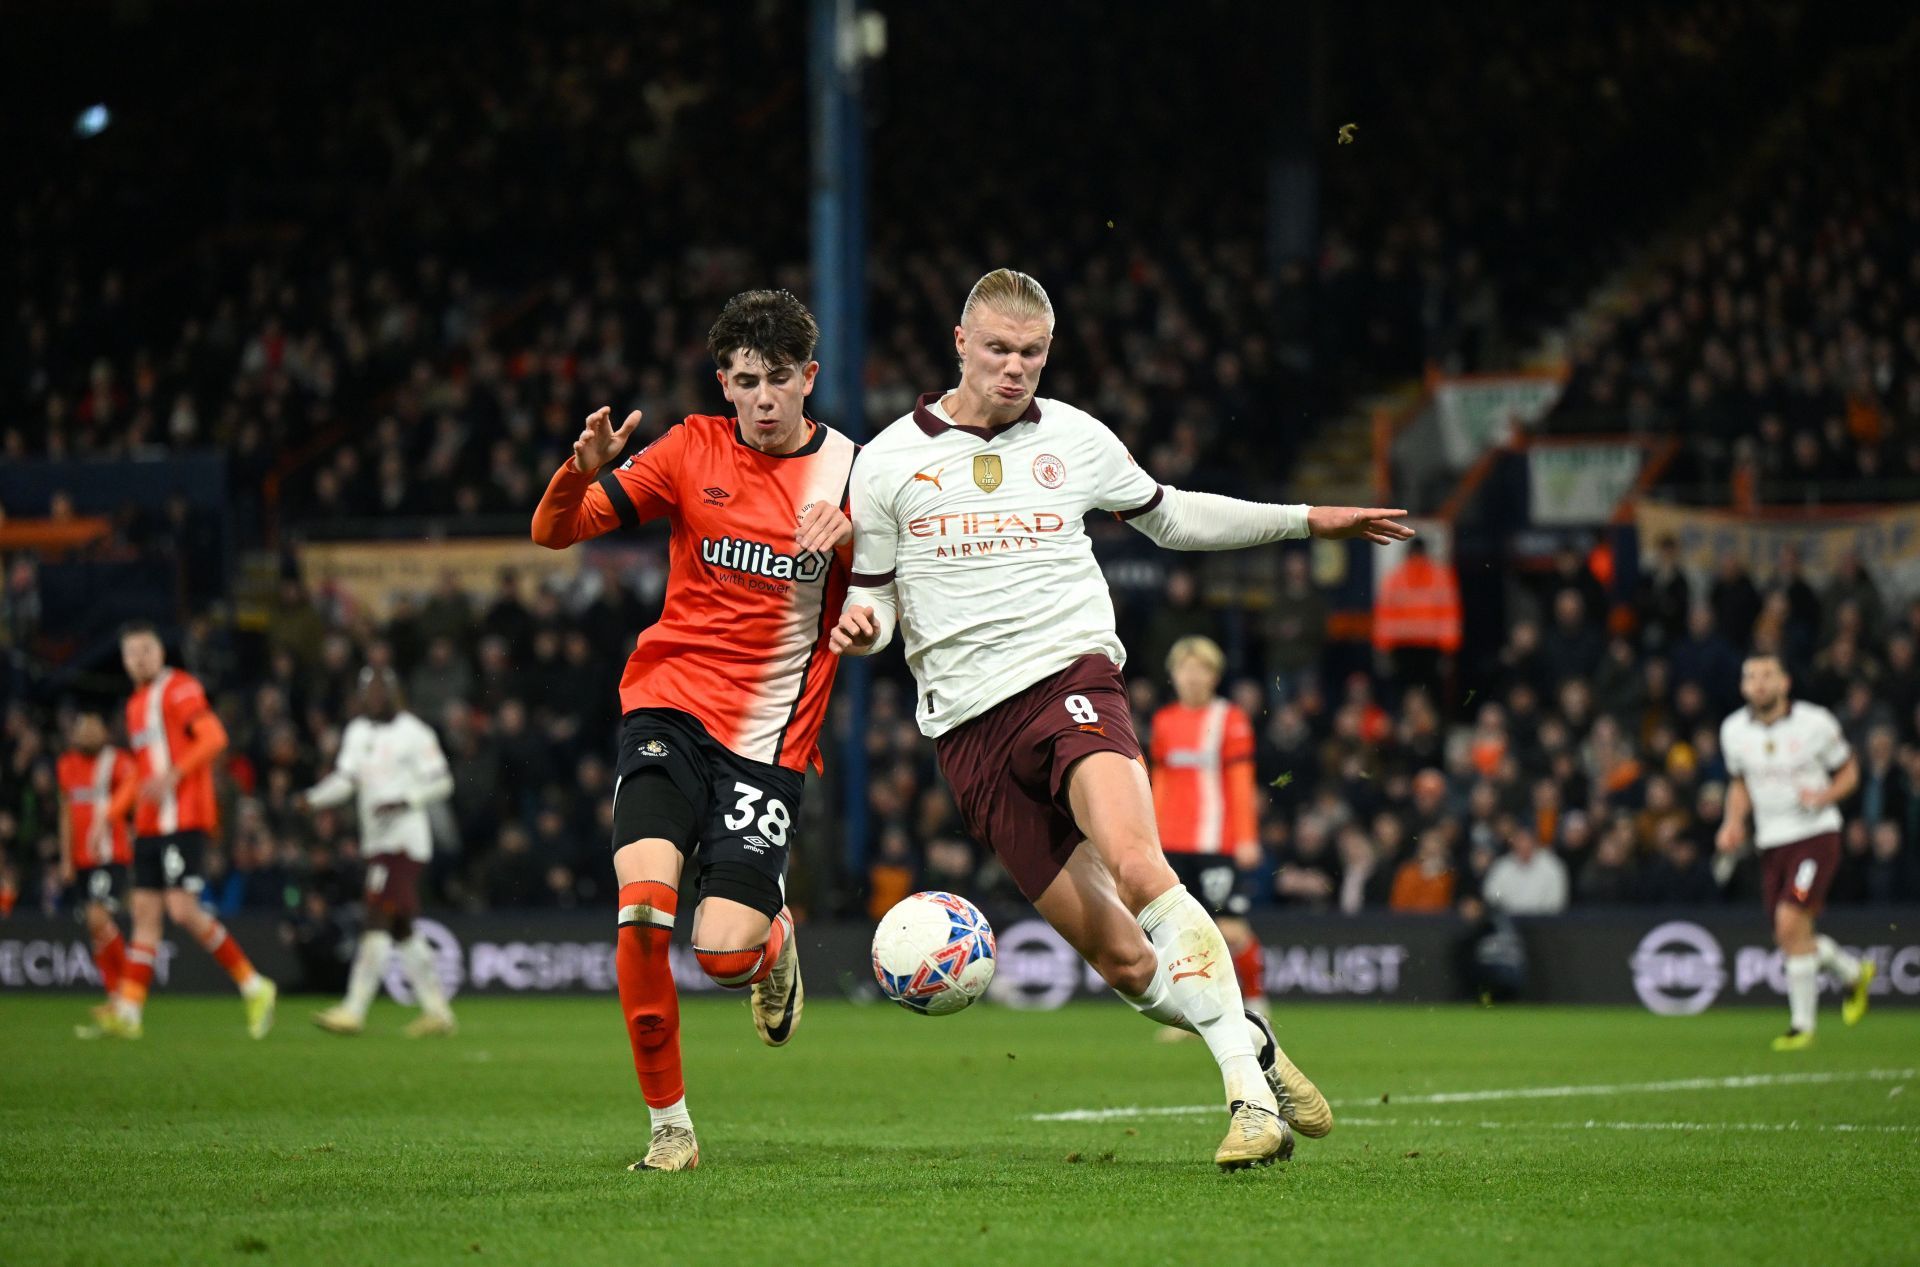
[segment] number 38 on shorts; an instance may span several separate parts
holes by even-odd
[[[729,832],[740,834],[749,847],[758,844],[785,848],[791,820],[791,812],[784,801],[744,782],[736,781],[731,786],[736,799],[733,809],[721,820]],[[745,834],[751,825],[752,834]]]

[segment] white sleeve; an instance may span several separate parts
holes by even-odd
[[[899,527],[890,492],[884,485],[883,463],[868,450],[856,458],[850,492],[851,515],[854,531],[852,575],[844,605],[870,605],[880,631],[867,655],[878,652],[890,643],[897,621],[897,603],[894,584],[899,534]]]
[[[1734,717],[1728,717],[1722,724],[1719,735],[1722,760],[1726,767],[1730,778],[1743,778],[1745,772],[1739,758],[1734,738]]]
[[[1086,421],[1093,435],[1092,446],[1095,464],[1092,500],[1093,508],[1114,512],[1126,520],[1144,514],[1155,507],[1161,499],[1162,490],[1159,484],[1135,462],[1125,445],[1103,424],[1089,416]]]
[[[1824,769],[1830,773],[1837,772],[1852,757],[1851,748],[1837,719],[1830,711],[1823,709],[1822,728],[1824,732],[1817,755]]]
[[[361,731],[357,721],[350,722],[343,735],[334,770],[306,793],[307,801],[316,808],[330,808],[344,803],[353,797],[358,782],[359,742]]]
[[[1180,550],[1226,550],[1260,545],[1309,536],[1308,506],[1259,503],[1166,487],[1156,503],[1131,516],[1123,516],[1128,523],[1165,548]]]
[[[422,722],[417,722],[415,734],[415,785],[409,794],[408,800],[417,808],[422,808],[431,803],[446,799],[453,791],[453,779],[449,765],[433,731]]]

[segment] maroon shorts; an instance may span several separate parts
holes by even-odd
[[[1839,864],[1841,849],[1839,833],[1829,832],[1796,842],[1762,850],[1764,902],[1770,912],[1783,902],[1789,902],[1817,915],[1823,907],[1828,890]]]
[[[1068,771],[1079,759],[1096,752],[1115,752],[1134,760],[1142,758],[1126,691],[1118,667],[1104,655],[1092,654],[1012,696],[935,740],[939,764],[970,834],[992,849],[1027,899],[1036,900],[1060,872],[1083,836],[1071,815],[1066,786]]]
[[[379,910],[391,915],[417,916],[419,912],[419,880],[425,865],[405,854],[388,852],[372,855],[367,862],[365,880],[365,900],[369,910]]]

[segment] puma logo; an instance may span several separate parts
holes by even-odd
[[[1186,978],[1197,977],[1210,980],[1214,961],[1208,960],[1195,969],[1184,971],[1173,971],[1170,976],[1170,983],[1176,983]]]
[[[939,480],[944,472],[944,467],[941,467],[931,476],[921,472],[915,472],[912,479],[933,484],[938,491],[944,491]]]

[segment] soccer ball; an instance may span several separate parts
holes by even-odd
[[[874,975],[884,995],[912,1011],[930,1015],[943,1015],[964,1009],[984,993],[995,974],[995,940],[990,924],[975,906],[963,898],[945,892],[916,892],[895,905],[880,922],[871,947]]]

